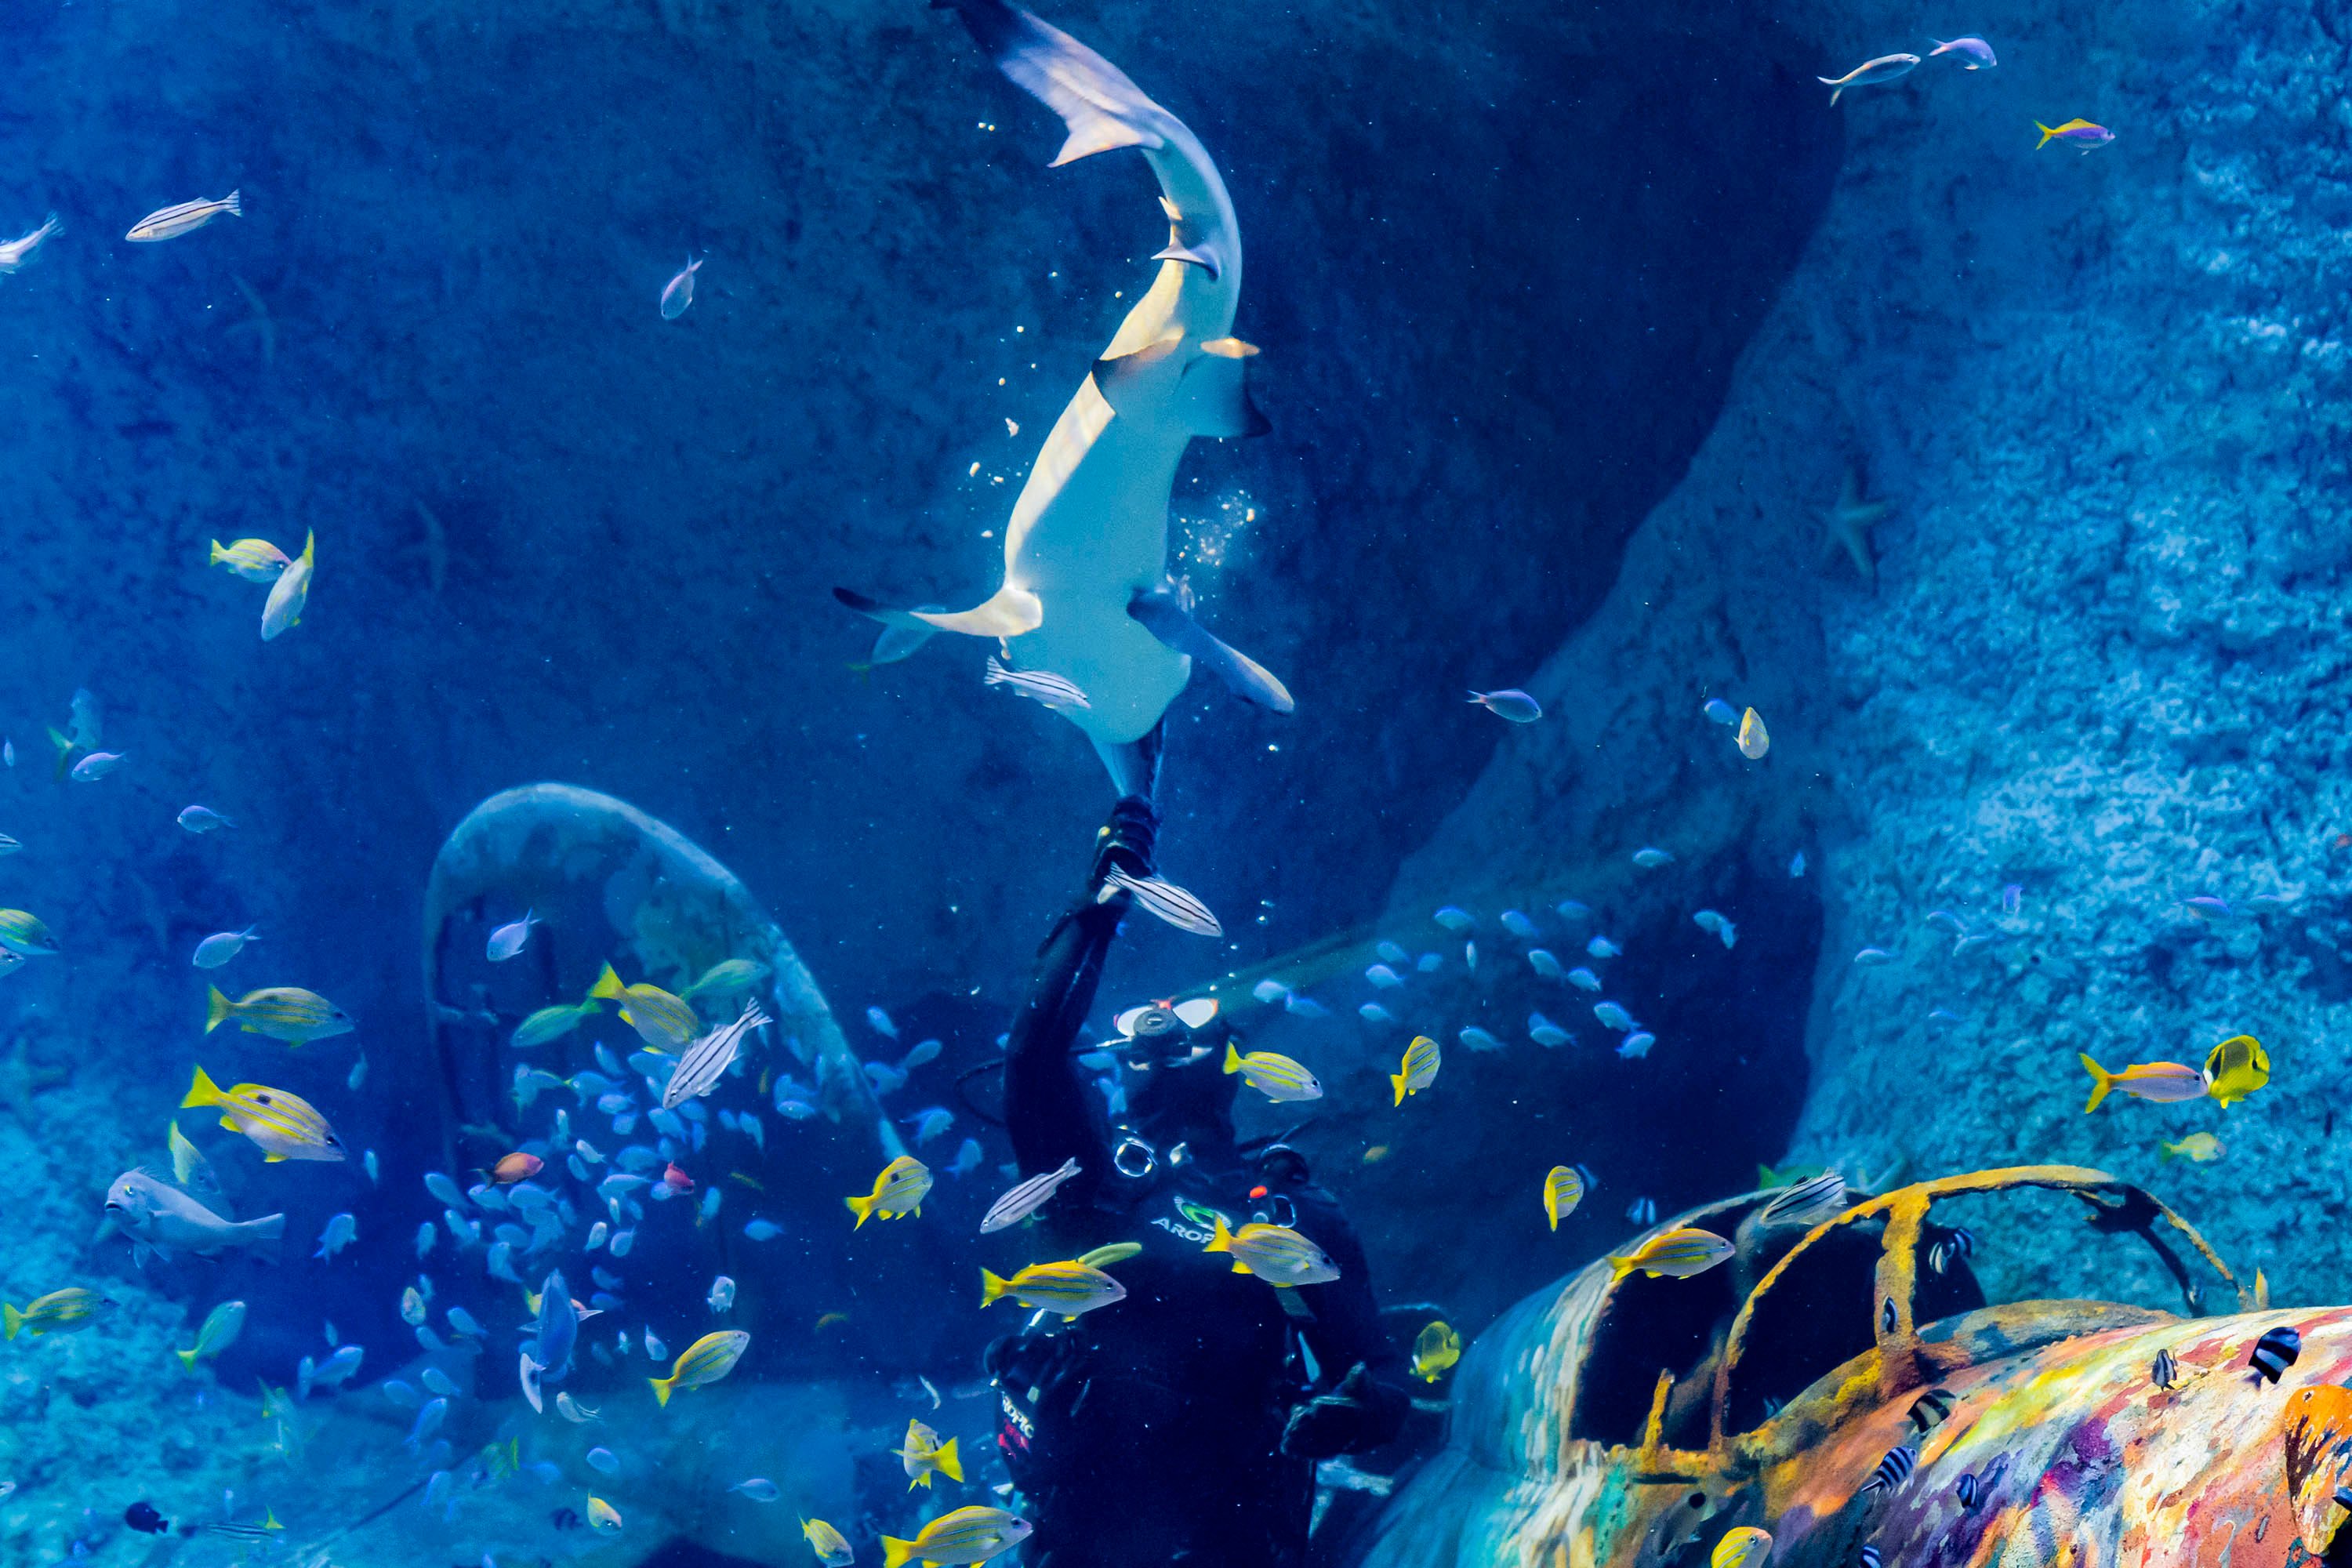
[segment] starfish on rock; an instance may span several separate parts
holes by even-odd
[[[1826,513],[1822,553],[1825,560],[1842,549],[1853,563],[1865,584],[1875,587],[1875,565],[1868,531],[1892,510],[1889,501],[1865,500],[1859,470],[1850,466],[1846,472],[1838,503]]]

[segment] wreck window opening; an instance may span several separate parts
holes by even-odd
[[[1569,1436],[1614,1445],[1633,1445],[1640,1442],[1660,1371],[1672,1371],[1677,1382],[1662,1439],[1671,1447],[1702,1448],[1706,1441],[1705,1398],[1687,1396],[1711,1384],[1715,1356],[1738,1304],[1729,1270],[1718,1268],[1686,1280],[1631,1274],[1613,1288],[1591,1340],[1578,1383],[1578,1396],[1569,1422]]]
[[[2101,1300],[2178,1314],[2187,1310],[2180,1285],[2159,1255],[2137,1234],[2101,1231],[2087,1222],[2093,1211],[2072,1192],[2022,1187],[2007,1192],[1963,1194],[1937,1200],[1931,1207],[1923,1241],[1958,1227],[1969,1234],[1965,1265],[1948,1264],[1948,1276],[1940,1280],[1924,1256],[1920,1263],[1916,1321],[1922,1325],[1974,1308],[1967,1300],[1941,1299],[1937,1288],[1949,1291],[1951,1275],[1967,1273],[1978,1305],[2043,1300]],[[2167,1238],[2160,1224],[2155,1237],[2186,1265],[2192,1279],[2207,1285],[2214,1310],[2234,1310],[2234,1295],[2198,1259],[2184,1237]],[[2062,1246],[2018,1246],[2009,1239],[2036,1233],[2063,1239]]]
[[[1755,1297],[1744,1341],[1727,1395],[1725,1430],[1740,1432],[1759,1426],[1821,1377],[1874,1344],[1875,1275],[1885,1228],[1884,1221],[1865,1221],[1828,1232],[1793,1258],[1770,1289]]]

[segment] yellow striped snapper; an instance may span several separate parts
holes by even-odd
[[[663,1091],[662,1106],[672,1110],[688,1100],[707,1095],[737,1057],[744,1033],[773,1022],[755,1002],[747,1002],[739,1018],[695,1040],[685,1051]]]
[[[12,1304],[0,1303],[0,1330],[9,1341],[17,1337],[20,1331],[29,1331],[36,1338],[52,1333],[79,1331],[90,1326],[96,1313],[113,1303],[88,1288],[69,1287],[40,1296],[21,1310]]]
[[[1757,1526],[1740,1526],[1727,1531],[1717,1544],[1710,1556],[1708,1568],[1763,1568],[1773,1550],[1773,1539],[1769,1532]]]
[[[857,1217],[853,1229],[859,1228],[870,1218],[892,1219],[911,1214],[919,1216],[920,1205],[933,1186],[934,1177],[927,1166],[912,1155],[902,1155],[894,1160],[877,1176],[871,1194],[845,1198],[845,1205]]]
[[[238,1338],[247,1317],[247,1305],[241,1300],[230,1300],[217,1305],[208,1313],[198,1330],[194,1343],[190,1349],[173,1351],[184,1369],[193,1371],[198,1361],[216,1356]]]
[[[28,912],[11,909],[0,909],[0,949],[23,957],[53,956],[60,952],[59,944],[42,921]]]
[[[265,604],[260,630],[261,640],[269,641],[299,624],[307,605],[307,598],[312,584],[315,562],[315,532],[308,533],[303,552],[277,577]]]
[[[126,233],[127,241],[151,243],[173,238],[202,227],[220,215],[242,216],[241,192],[235,190],[220,200],[194,200],[159,209],[143,217]]]
[[[908,1490],[919,1486],[929,1490],[936,1475],[943,1474],[960,1484],[965,1479],[958,1453],[959,1439],[951,1438],[942,1445],[936,1431],[918,1419],[910,1419],[904,1445],[893,1452],[901,1458],[905,1472],[909,1478]]]
[[[1405,1049],[1399,1072],[1390,1076],[1395,1096],[1394,1104],[1400,1108],[1404,1099],[1427,1088],[1434,1080],[1442,1064],[1442,1053],[1438,1042],[1425,1035],[1415,1037]]]
[[[678,1356],[668,1377],[647,1380],[656,1394],[658,1405],[666,1406],[674,1392],[702,1387],[723,1379],[732,1372],[747,1348],[751,1335],[745,1331],[718,1331],[701,1336]]]
[[[209,565],[224,567],[239,578],[257,584],[273,584],[291,563],[291,558],[271,542],[258,538],[239,539],[225,548],[217,540],[210,542]]]
[[[304,1100],[288,1091],[247,1082],[223,1091],[198,1065],[191,1086],[181,1102],[181,1108],[211,1108],[222,1110],[221,1126],[241,1133],[265,1151],[266,1163],[291,1160],[341,1162],[348,1156],[325,1119]]]
[[[234,1003],[215,987],[209,989],[205,1029],[208,1034],[224,1022],[235,1021],[243,1031],[265,1035],[299,1047],[301,1044],[350,1032],[357,1026],[352,1017],[320,994],[299,987],[275,987],[254,990]]]
[[[699,1022],[690,1006],[677,997],[646,982],[625,985],[608,962],[587,994],[592,999],[619,1002],[620,1017],[631,1026],[646,1046],[664,1051],[676,1051],[700,1033]]]
[[[538,1009],[521,1021],[512,1036],[511,1044],[518,1048],[530,1048],[549,1042],[572,1031],[585,1019],[598,1016],[602,1009],[593,1000],[574,1004],[560,1004]]]
[[[1733,1244],[1717,1234],[1696,1227],[1681,1227],[1654,1236],[1628,1255],[1609,1257],[1614,1279],[1622,1279],[1637,1270],[1652,1277],[1691,1278],[1720,1264],[1734,1255]]]
[[[747,991],[768,978],[772,971],[769,965],[755,961],[737,958],[725,960],[713,965],[682,992],[682,998],[689,1002],[705,994],[719,996],[730,996]]]
[[[137,1242],[160,1251],[184,1250],[209,1258],[237,1246],[273,1252],[283,1236],[284,1215],[278,1214],[238,1223],[215,1213],[184,1191],[142,1169],[119,1175],[108,1191],[105,1206],[108,1215]]]
[[[56,214],[51,213],[38,227],[15,240],[0,244],[0,275],[14,274],[32,258],[33,254],[43,243],[61,231],[63,226]]]
[[[1223,1070],[1226,1075],[1240,1074],[1245,1081],[1276,1102],[1303,1101],[1323,1097],[1322,1085],[1307,1068],[1291,1058],[1269,1051],[1255,1051],[1244,1056],[1229,1039]]]
[[[1316,1243],[1291,1227],[1262,1223],[1245,1224],[1238,1233],[1230,1230],[1222,1215],[1214,1216],[1213,1236],[1202,1251],[1230,1255],[1234,1260],[1234,1272],[1252,1274],[1281,1289],[1331,1281],[1340,1278],[1340,1270]]]
[[[855,1560],[854,1550],[837,1529],[821,1519],[808,1519],[802,1521],[803,1533],[823,1568],[847,1568]]]
[[[882,1535],[883,1568],[901,1568],[911,1561],[943,1566],[978,1564],[1005,1552],[1030,1535],[1033,1528],[1025,1520],[997,1508],[976,1505],[957,1509],[925,1524],[911,1541]]]
[[[1123,1300],[1128,1292],[1118,1280],[1079,1259],[1029,1265],[1008,1279],[982,1268],[982,1308],[1006,1298],[1031,1308],[1060,1313],[1067,1322],[1086,1312]]]

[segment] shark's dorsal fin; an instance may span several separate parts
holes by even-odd
[[[1122,355],[1097,359],[1091,372],[1097,389],[1116,414],[1124,412],[1129,394],[1153,373],[1167,365],[1182,343],[1181,334],[1176,333]]]
[[[1069,132],[1052,166],[1059,166],[1098,153],[1131,146],[1157,149],[1167,143],[1156,122],[1171,117],[1108,59],[1030,13],[999,0],[944,0],[959,11],[979,44],[1006,77],[1058,114]]]

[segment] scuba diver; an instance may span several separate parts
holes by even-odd
[[[1306,1555],[1317,1460],[1379,1447],[1395,1436],[1410,1407],[1402,1359],[1381,1331],[1361,1244],[1332,1194],[1312,1183],[1298,1153],[1278,1143],[1255,1149],[1237,1142],[1231,1115],[1240,1079],[1223,1071],[1228,1029],[1200,1007],[1153,1005],[1122,1016],[1127,1112],[1115,1126],[1073,1051],[1130,895],[1109,883],[1111,870],[1150,878],[1157,820],[1148,801],[1126,797],[1100,834],[1085,892],[1044,942],[1032,991],[1009,1036],[1004,1115],[1023,1177],[1054,1172],[1074,1158],[1079,1168],[1039,1214],[1052,1260],[1114,1243],[1139,1243],[1142,1252],[1112,1266],[1126,1299],[1066,1323],[1046,1311],[989,1348],[987,1366],[1000,1395],[999,1445],[1035,1530],[1025,1547],[1028,1568],[1295,1568]],[[1281,1289],[1235,1269],[1230,1255],[1205,1251],[1220,1215],[1233,1231],[1254,1220],[1291,1226],[1319,1246],[1339,1270],[1333,1281]]]

